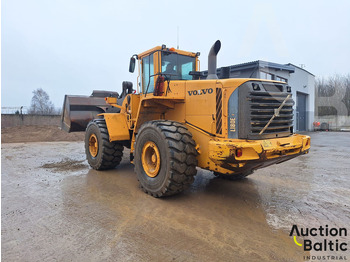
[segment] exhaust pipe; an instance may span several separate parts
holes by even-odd
[[[218,79],[218,77],[216,73],[217,65],[217,55],[221,47],[221,43],[220,40],[217,40],[211,48],[208,55],[208,74],[207,79]]]

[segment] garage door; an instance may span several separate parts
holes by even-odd
[[[297,115],[297,131],[306,131],[306,102],[307,96],[306,94],[297,92],[297,109],[296,107]]]

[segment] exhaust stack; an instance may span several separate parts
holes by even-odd
[[[217,67],[217,55],[221,47],[221,43],[220,40],[217,40],[211,48],[208,55],[208,74],[207,79],[218,79],[218,77],[216,73]]]

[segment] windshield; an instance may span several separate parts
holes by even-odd
[[[164,76],[169,79],[174,80],[192,80],[193,76],[189,75],[190,71],[195,71],[195,64],[196,60],[195,57],[191,57],[163,51],[162,54],[162,62],[161,71]]]

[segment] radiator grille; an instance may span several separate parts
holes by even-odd
[[[216,88],[216,133],[218,134],[222,134],[222,89],[220,88]]]
[[[250,102],[250,124],[251,134],[256,135],[262,130],[272,117],[274,115],[275,109],[278,109],[289,93],[283,92],[253,92],[255,91],[249,93],[248,98]],[[274,118],[274,119],[266,129],[263,134],[275,134],[279,133],[290,132],[291,128],[293,124],[293,105],[294,103],[292,98],[289,98],[284,105],[280,111],[278,116]]]

